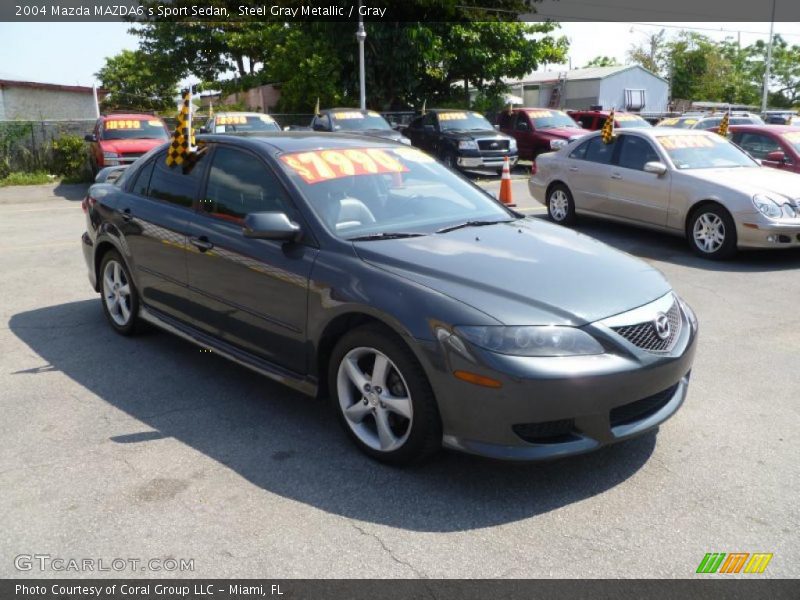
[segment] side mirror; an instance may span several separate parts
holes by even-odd
[[[643,170],[646,172],[655,174],[658,176],[664,175],[667,171],[667,167],[664,163],[656,161],[651,161],[644,164]]]
[[[322,124],[318,123],[314,123],[313,127],[311,128],[315,131],[327,131],[327,130]]]
[[[84,140],[87,142],[96,142],[97,140],[96,135],[92,133],[93,134],[88,134],[84,136]]]
[[[249,214],[245,217],[243,227],[243,235],[248,238],[284,241],[298,241],[302,235],[302,231],[299,225],[291,221],[285,213],[281,212],[259,212]]]
[[[207,127],[205,126],[203,126],[199,128],[199,132],[200,134],[204,134],[209,133],[209,131]]]
[[[763,160],[769,162],[773,162],[781,164],[786,164],[786,157],[784,151],[776,150],[778,151],[769,152]]]
[[[500,130],[500,125],[498,124],[494,124],[494,129],[499,130]]]
[[[528,123],[523,121],[523,122],[518,123],[516,129],[520,131],[529,131],[529,127]]]

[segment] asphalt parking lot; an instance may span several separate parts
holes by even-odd
[[[589,455],[542,464],[505,464],[447,452],[423,467],[399,470],[373,463],[348,442],[327,407],[169,335],[153,331],[129,340],[114,334],[104,321],[99,300],[88,284],[78,239],[84,228],[80,187],[0,189],[0,433],[0,577],[161,576],[164,572],[93,572],[17,571],[14,558],[22,554],[69,558],[194,559],[194,570],[180,575],[203,577],[634,577],[692,577],[706,552],[767,552],[775,554],[763,577],[798,577],[800,560],[800,440],[800,368],[800,252],[745,253],[732,262],[712,263],[695,258],[679,238],[595,221],[582,221],[578,229],[659,267],[700,318],[700,342],[687,403],[660,431]],[[536,219],[542,213],[528,196],[524,180],[514,180],[515,200]]]

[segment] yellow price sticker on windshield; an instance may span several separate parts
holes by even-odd
[[[280,160],[301,177],[309,185],[351,176],[407,172],[409,169],[387,151],[379,148],[363,148],[365,149],[321,150],[288,154],[281,156]]]
[[[245,116],[239,115],[231,115],[227,116],[221,116],[217,117],[216,122],[217,125],[240,124],[246,124],[247,120]]]
[[[440,121],[463,120],[467,119],[467,114],[464,112],[442,112],[444,113],[439,113],[438,117]]]
[[[664,148],[668,150],[690,148],[708,148],[713,147],[715,143],[721,143],[725,141],[723,138],[719,138],[719,142],[710,135],[682,135],[680,136],[660,136],[657,138],[659,142]]]
[[[162,125],[161,121],[157,120],[148,120],[147,122],[149,126],[153,126],[157,127]]]
[[[685,119],[684,123],[689,124],[693,124],[697,123],[698,120],[696,119]]]
[[[106,121],[105,125],[105,129],[109,130],[124,129],[128,129],[128,130],[141,128],[141,122],[138,120],[129,120],[112,120]]]
[[[674,125],[678,123],[678,118],[665,118],[667,119],[663,119],[660,123],[658,123],[659,126],[663,126]]]
[[[641,117],[636,116],[636,115],[620,113],[615,113],[615,120],[620,122],[629,121],[636,121],[641,120]]]
[[[356,111],[351,111],[349,112],[345,112],[331,113],[332,118],[335,120],[342,120],[361,119],[365,119],[364,115],[360,112]]]
[[[546,110],[539,111],[528,111],[529,118],[545,118],[550,117],[554,114],[550,111]]]

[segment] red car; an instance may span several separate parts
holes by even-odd
[[[568,110],[567,114],[571,117],[582,127],[589,130],[601,130],[611,111],[603,110]],[[615,111],[615,128],[626,128],[651,127],[650,123],[638,115],[632,113],[620,112]]]
[[[562,111],[546,108],[515,108],[511,112],[505,111],[498,116],[498,127],[500,131],[516,139],[520,158],[524,160],[534,160],[539,154],[555,150],[578,138],[587,133],[572,118]]]
[[[731,140],[755,158],[761,161],[762,165],[794,172],[800,173],[800,127],[785,125],[736,125],[728,127]]]
[[[90,161],[94,174],[104,167],[130,164],[151,149],[168,140],[170,136],[169,130],[163,120],[152,115],[134,114],[113,114],[100,117],[96,122],[93,133],[85,136],[85,140],[90,143]]]

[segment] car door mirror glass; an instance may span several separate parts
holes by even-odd
[[[300,226],[289,219],[285,212],[258,212],[249,214],[244,218],[243,231],[243,235],[248,238],[284,241],[298,241],[302,234],[302,230]]]
[[[97,140],[95,134],[88,134],[84,136],[84,140],[88,142],[96,142]]]
[[[665,164],[661,162],[657,161],[650,161],[646,163],[645,162],[643,170],[646,172],[655,174],[659,176],[663,175],[667,172],[667,168]]]

